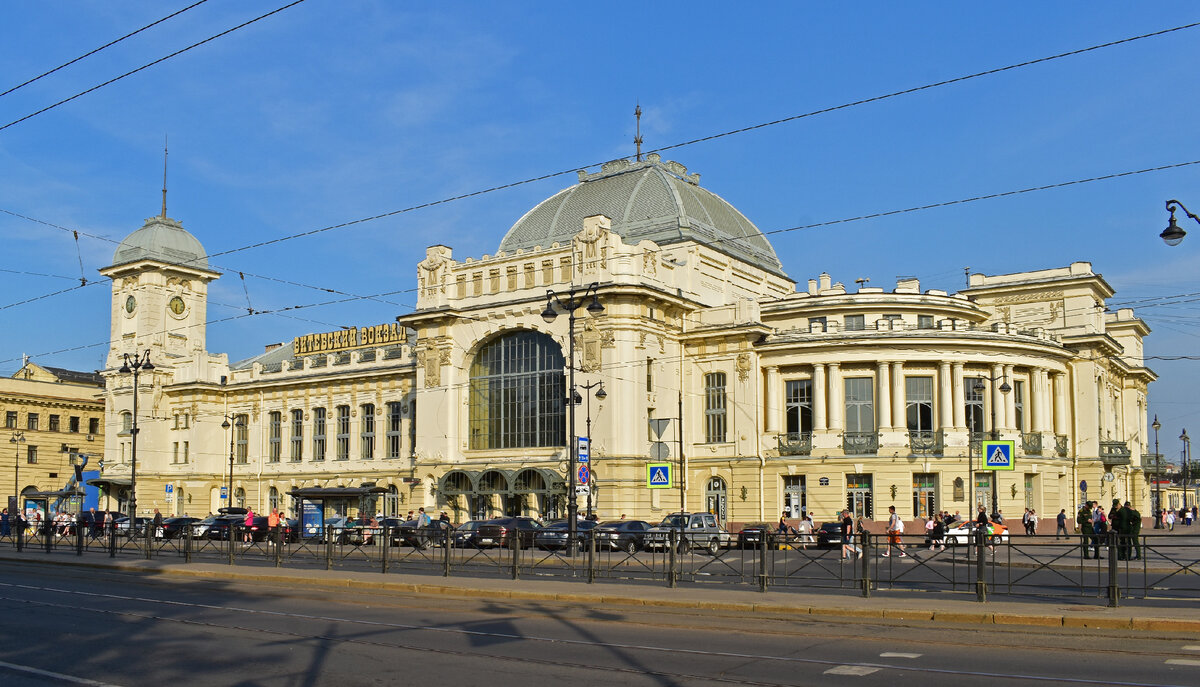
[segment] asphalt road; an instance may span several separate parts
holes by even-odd
[[[462,599],[302,587],[287,589],[261,583],[183,580],[114,571],[73,569],[0,562],[0,607],[9,641],[0,643],[0,684],[16,687],[71,684],[136,685],[535,685],[557,683],[572,685],[1020,685],[1200,685],[1200,640],[1115,631],[991,627],[765,616],[745,617],[714,611],[578,606],[563,602]]]

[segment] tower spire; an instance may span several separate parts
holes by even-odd
[[[162,200],[162,204],[161,217],[165,219],[167,216],[167,207],[166,203],[167,195],[167,169],[168,147],[168,139],[167,135],[164,135],[164,170],[163,177]]]
[[[642,159],[642,154],[641,149],[643,141],[640,131],[640,121],[642,113],[639,102],[636,106],[635,112],[636,122],[636,131],[634,141],[636,145],[636,161],[640,162]]]

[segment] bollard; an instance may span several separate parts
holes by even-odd
[[[76,542],[76,556],[82,556],[84,545],[84,523],[82,515],[81,513],[77,519],[75,528]]]
[[[16,522],[16,548],[19,553],[24,550],[24,538],[26,526],[24,519],[18,515]]]
[[[986,542],[987,534],[985,528],[981,527],[977,527],[975,532],[977,556],[976,585],[977,601],[986,603],[987,597],[986,566]]]
[[[1107,533],[1108,557],[1108,607],[1115,608],[1119,606],[1119,575],[1117,549],[1119,538],[1119,534],[1111,530]]]
[[[147,560],[150,560],[152,556],[152,537],[154,533],[153,522],[148,522],[145,527],[144,534],[145,539],[144,540],[145,548],[144,555]]]
[[[452,534],[453,528],[447,524],[443,531],[443,535],[444,539],[443,544],[443,577],[449,577],[451,569],[451,549],[454,540]]]
[[[596,556],[597,552],[596,531],[594,527],[589,533],[588,561],[587,580],[589,584],[594,583],[596,575]]]
[[[759,550],[759,559],[758,563],[759,571],[759,591],[764,593],[768,590],[767,557],[768,540],[772,534],[764,527],[760,535]],[[786,534],[782,535],[786,540]]]
[[[193,530],[190,523],[183,526],[184,532],[183,531],[184,543],[184,555],[185,563],[190,563],[191,561],[192,540]]]
[[[333,566],[333,530],[331,525],[325,525],[324,528],[325,535],[324,539],[325,546],[326,570],[332,570]]]
[[[519,579],[519,564],[520,548],[519,533],[514,524],[514,528],[510,531],[511,540],[512,558],[512,563],[511,578],[515,580]]]
[[[115,523],[110,524],[108,531],[108,545],[110,558],[115,558],[116,554],[116,538]]]
[[[228,546],[227,550],[228,554],[228,564],[231,566],[235,564],[235,540],[237,536],[237,527],[235,523],[229,522],[227,530],[227,534]]]
[[[861,553],[860,557],[861,569],[861,578],[862,596],[869,599],[871,595],[871,585],[869,571],[869,567],[871,559],[870,541],[870,537],[869,533],[863,532],[859,535],[861,538]]]
[[[381,548],[381,572],[385,574],[388,572],[388,551],[390,542],[389,533],[389,526],[385,524],[382,526],[381,531],[382,537],[380,542]]]
[[[47,518],[43,525],[43,534],[46,553],[51,553],[53,544],[53,529],[49,520],[49,518]]]
[[[667,541],[668,551],[668,563],[667,580],[669,588],[675,588],[678,582],[678,578],[676,569],[677,553],[677,546],[679,539],[679,532],[672,528],[668,533]]]

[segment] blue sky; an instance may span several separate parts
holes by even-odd
[[[1196,3],[759,3],[422,3],[311,0],[0,131],[1,307],[78,285],[81,272],[93,285],[0,310],[0,372],[12,374],[24,353],[45,364],[80,369],[101,367],[108,333],[108,284],[95,271],[110,262],[115,243],[159,211],[164,134],[170,137],[169,212],[215,253],[560,171],[567,175],[211,259],[225,275],[211,288],[210,318],[243,315],[247,306],[265,310],[333,300],[326,292],[273,279],[364,295],[400,291],[387,297],[216,322],[208,328],[209,349],[241,359],[300,334],[390,321],[414,304],[415,266],[430,243],[450,244],[459,258],[493,253],[510,225],[537,202],[574,182],[573,170],[633,154],[634,105],[641,102],[647,150],[958,77],[1200,21]],[[666,151],[767,231],[1200,160],[1199,26]],[[1161,171],[770,236],[787,270],[799,283],[825,270],[850,286],[859,277],[889,288],[897,275],[917,275],[925,288],[961,289],[964,267],[992,274],[1091,262],[1118,291],[1114,303],[1200,292],[1200,224],[1182,245],[1169,249],[1156,236],[1166,225],[1165,199],[1177,198],[1200,212],[1200,164]],[[188,2],[94,2],[6,3],[0,14],[13,29],[0,45],[0,92],[192,3]],[[287,3],[210,1],[0,99],[1,126]],[[1200,429],[1200,404],[1194,396],[1200,361],[1150,360],[1161,378],[1150,391],[1164,453],[1176,452],[1181,427]],[[1152,328],[1147,356],[1199,354],[1200,300],[1137,309]],[[108,239],[80,238],[18,215]]]

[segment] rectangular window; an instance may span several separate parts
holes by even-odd
[[[27,464],[37,464],[37,446],[27,446]]]
[[[365,404],[360,407],[361,419],[360,450],[360,457],[365,460],[370,460],[374,458],[375,448],[375,406],[372,404]]]
[[[61,431],[60,428],[60,416],[56,414],[49,415],[48,427],[48,431],[55,432]]]
[[[873,395],[874,379],[869,377],[849,378],[844,379],[845,395],[845,430],[849,433],[875,433],[875,421]]]
[[[793,380],[785,382],[786,433],[790,434],[811,433],[813,429],[812,392],[812,380],[806,379],[802,380]]]
[[[931,315],[918,315],[918,329],[934,329],[935,327],[934,317]]]
[[[341,405],[336,407],[337,418],[336,433],[336,460],[343,461],[349,459],[350,436],[350,408],[346,405]]]
[[[784,475],[783,479],[784,497],[783,510],[788,512],[790,518],[801,518],[806,512],[807,507],[806,500],[806,480],[804,475]]]
[[[27,413],[27,430],[37,431],[39,428],[39,415],[36,413]]]
[[[180,418],[178,414],[173,414],[173,424],[172,429],[176,429],[176,430],[180,428]]]
[[[726,404],[726,373],[705,373],[705,443],[722,443],[726,442],[727,427]]]
[[[303,442],[304,414],[302,409],[295,409],[291,411],[291,443],[290,462],[302,462]]]
[[[327,410],[322,407],[313,409],[313,461],[324,461],[326,452],[326,430]]]
[[[401,426],[402,408],[403,404],[399,402],[389,402],[387,405],[387,425],[386,434],[387,450],[386,457],[389,459],[395,459],[400,457],[401,449]]]
[[[268,427],[269,431],[268,440],[269,458],[269,462],[276,463],[280,462],[282,449],[282,413],[278,411],[271,411],[269,415]]]
[[[5,417],[5,429],[17,429],[18,415],[16,411],[7,411]]]
[[[100,420],[99,418],[94,417],[89,419],[88,424],[88,434],[95,435],[99,434],[99,430]]]
[[[1025,432],[1025,415],[1024,411],[1025,383],[1023,380],[1014,380],[1013,385],[1013,394],[1015,410],[1015,428],[1019,431]]]
[[[847,331],[861,331],[866,329],[864,315],[846,315],[844,322],[844,329]]]
[[[646,373],[645,377],[646,387],[646,393],[653,393],[654,389],[653,372],[653,368],[654,358],[646,358]]]
[[[235,453],[238,464],[248,464],[248,441],[249,419],[248,415],[243,414],[234,416],[234,426],[236,450]]]
[[[172,464],[179,464],[179,448],[180,450],[179,442],[173,442]]]
[[[74,433],[80,433],[80,418],[76,416],[71,416],[69,420],[69,432]]]
[[[184,440],[183,445],[182,459],[181,461],[184,465],[190,462],[189,442]]]
[[[964,378],[965,406],[965,418],[969,432],[981,439],[984,429],[984,395],[983,380],[979,378]],[[981,387],[979,390],[975,389],[977,385]]]
[[[936,475],[932,473],[913,473],[913,516],[919,518],[931,518],[936,512]]]
[[[907,427],[909,431],[933,431],[933,377],[913,377],[905,377]]]
[[[808,319],[809,331],[817,333],[824,332],[826,331],[827,321],[826,317],[810,317]]]
[[[862,517],[866,519],[873,519],[873,503],[872,486],[873,480],[871,474],[846,474],[847,492],[847,508],[854,517]]]

